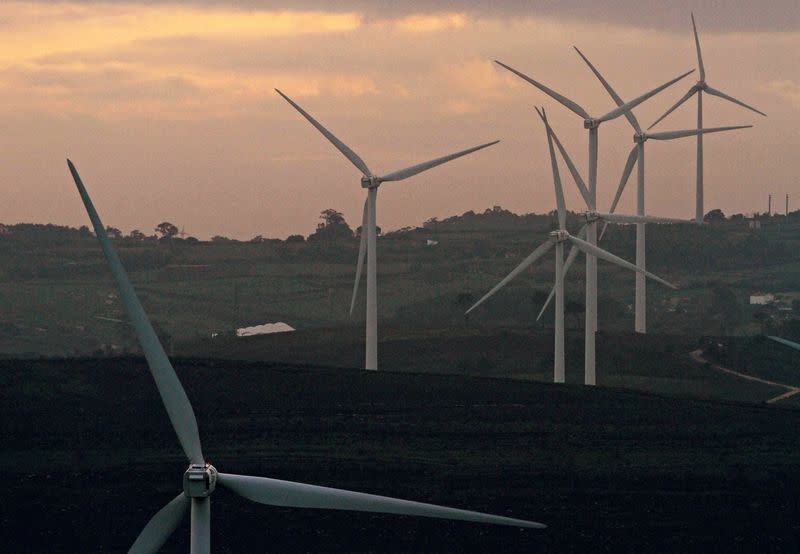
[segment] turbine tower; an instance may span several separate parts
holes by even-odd
[[[659,140],[672,140],[686,137],[752,127],[748,125],[649,133],[644,132],[632,111],[628,111],[624,114],[635,132],[633,137],[634,145],[630,153],[622,175],[620,183],[610,210],[613,213],[631,173],[634,163],[637,163],[637,215],[645,216],[645,143],[648,139]],[[643,274],[637,272],[635,284],[635,332],[646,334],[646,281]],[[636,223],[636,264],[643,269],[646,267],[646,246],[645,223]],[[594,74],[617,105],[622,106],[624,102],[607,81],[582,52],[578,48],[574,47],[577,52]],[[608,224],[606,224],[600,234],[601,239]]]
[[[559,229],[550,233],[548,240],[538,247],[504,278],[470,308],[464,315],[467,315],[492,296],[514,278],[544,255],[554,246],[556,250],[555,265],[555,280],[554,291],[556,304],[555,315],[554,344],[554,382],[562,384],[565,380],[564,279],[564,242],[571,242],[573,251],[583,251],[587,256],[592,255],[616,264],[624,268],[641,273],[670,287],[675,287],[657,276],[589,243],[581,238],[586,226],[575,237],[566,230],[566,206],[553,141],[559,142],[548,122],[545,113],[537,109],[546,129],[556,199]],[[613,216],[609,214],[593,214],[599,219],[610,219],[616,221],[638,221],[643,218],[627,216]],[[586,384],[596,384],[587,380]]]
[[[350,491],[267,478],[221,473],[203,458],[197,422],[190,402],[141,304],[74,165],[67,159],[69,168],[111,270],[125,308],[146,358],[149,368],[178,439],[190,464],[183,478],[183,491],[152,517],[131,547],[130,552],[157,552],[190,509],[191,552],[202,554],[210,553],[210,497],[218,484],[254,502],[277,506],[373,512],[458,520],[532,528],[545,528],[543,524],[500,516]]]
[[[598,140],[598,128],[601,123],[612,120],[627,113],[636,106],[690,74],[693,70],[689,71],[617,108],[600,117],[593,117],[581,106],[555,91],[511,67],[495,60],[497,64],[512,72],[537,88],[576,114],[584,120],[584,128],[588,130],[588,171],[587,204],[591,213],[596,210],[596,191]],[[597,328],[597,263],[594,255],[586,255],[586,277],[585,356],[584,364],[587,382],[595,383],[595,335]],[[588,221],[586,232],[586,242],[596,247],[597,243],[597,234],[596,221]]]
[[[316,128],[354,165],[362,172],[361,185],[368,192],[363,212],[361,237],[356,272],[350,311],[352,315],[365,255],[367,260],[367,296],[366,319],[366,355],[365,370],[377,370],[377,294],[376,229],[376,203],[378,188],[383,182],[400,181],[455,159],[498,143],[500,141],[494,141],[451,154],[381,176],[373,174],[362,159],[352,150],[337,138],[297,104],[279,90],[275,90]]]
[[[761,115],[766,116],[763,112],[708,85],[705,79],[705,72],[697,30],[694,17],[692,12],[691,17],[699,71],[699,79],[696,84],[691,87],[685,95],[681,98],[648,128],[652,128],[695,94],[697,94],[697,129],[703,129],[703,108],[702,97],[704,92],[723,99],[748,109]],[[696,221],[699,223],[703,221],[704,211],[704,183],[703,140],[702,134],[697,134],[696,189]]]

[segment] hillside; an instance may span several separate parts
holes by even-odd
[[[214,498],[212,542],[220,552],[392,551],[617,552],[796,552],[800,545],[799,410],[740,403],[685,399],[623,390],[444,375],[379,372],[209,360],[177,360],[177,369],[197,412],[206,456],[225,471],[308,481],[537,519],[551,526],[539,532],[393,517],[266,508],[219,491]],[[0,465],[7,482],[0,518],[0,538],[6,551],[120,551],[126,549],[151,514],[177,492],[185,462],[142,360],[122,358],[102,360],[0,361]],[[170,552],[186,552],[188,531],[184,526],[167,545]]]

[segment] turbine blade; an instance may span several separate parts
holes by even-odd
[[[540,111],[537,107],[536,110],[543,122],[546,130],[550,158],[557,205],[557,212],[560,231],[566,229],[566,206],[561,179],[552,139],[551,129],[545,115],[544,108]]]
[[[766,117],[765,113],[755,108],[716,89],[707,86],[704,90],[709,94],[719,97],[741,106],[746,108],[759,114]]]
[[[580,250],[573,245],[570,248],[568,255],[563,266],[564,278],[572,265],[577,257]],[[554,297],[555,291],[555,286],[552,286],[548,297],[544,303],[537,316],[536,321],[539,321]],[[580,234],[585,233],[585,226],[581,230]]]
[[[359,249],[355,278],[351,302],[349,316],[352,317],[361,276],[363,269],[363,264],[366,250],[367,220],[368,201],[365,201],[363,210]]]
[[[651,97],[694,72],[694,70],[691,70],[683,74],[628,102],[616,108],[598,119],[598,121],[602,122],[611,120],[632,109]]]
[[[590,119],[590,115],[582,107],[576,103],[546,86],[536,81],[528,76],[505,64],[495,59],[495,63],[517,75],[524,80],[535,86],[548,95],[572,111],[583,119]]]
[[[381,182],[394,181],[400,181],[445,163],[463,156],[499,143],[501,141],[497,140],[441,157],[393,172],[379,178]]]
[[[697,57],[700,76],[700,81],[705,81],[705,72],[701,52],[700,44],[693,13],[691,13],[691,17],[694,36],[696,47]]]
[[[605,213],[597,213],[596,215],[600,218],[609,222],[630,224],[639,223],[668,224],[685,223],[695,223],[695,219],[689,219],[669,218],[652,216],[628,215]]]
[[[571,159],[552,128],[543,116],[543,113],[539,113],[547,127],[549,136],[551,136],[559,150],[572,176],[575,183],[588,207],[591,206],[591,201],[588,189]]]
[[[699,90],[694,86],[689,89],[690,90],[670,108],[662,115],[652,124],[647,128],[649,129],[653,127],[665,118],[687,100]]]
[[[188,459],[193,463],[204,464],[197,423],[193,410],[184,390],[139,300],[122,264],[106,234],[105,228],[100,219],[77,171],[71,161],[67,160],[69,168],[92,224],[99,242],[110,267],[126,311],[145,355],[148,365],[173,427]]]
[[[576,46],[572,46],[589,67],[618,106],[621,106],[625,104],[624,102],[601,74]],[[625,110],[624,115],[637,133],[642,133],[642,130],[636,117],[630,110]]]
[[[535,522],[465,510],[387,497],[307,484],[266,478],[218,473],[218,482],[239,495],[255,502],[275,506],[371,512],[457,520],[520,527],[541,529],[547,526]]]
[[[329,131],[291,99],[279,90],[275,89],[277,93],[281,96],[291,105],[334,145],[338,150],[360,170],[365,177],[371,177],[372,175],[365,162],[351,149]]]
[[[800,350],[800,344],[786,339],[775,336],[767,336],[767,338],[794,349],[796,350]]]
[[[513,270],[478,301],[464,313],[468,314],[492,296],[509,282],[546,253],[555,243],[549,239],[538,247],[528,256]]]
[[[742,125],[740,126],[729,126],[712,128],[694,129],[649,133],[646,136],[651,139],[658,140],[669,140],[704,134],[708,134],[727,131],[747,128],[751,128],[753,125]]]
[[[630,152],[613,201],[609,210],[609,213],[614,213],[623,192],[628,181],[633,168],[638,158],[638,145],[634,145]],[[599,240],[602,240],[608,226],[608,222],[604,222],[603,227],[599,236]]]
[[[182,492],[160,510],[151,518],[129,550],[129,554],[146,554],[158,552],[180,523],[181,520],[185,515],[190,505],[190,499]]]
[[[652,273],[640,268],[634,264],[627,261],[587,242],[572,235],[570,239],[575,245],[585,253],[618,265],[624,268],[641,273],[649,278],[658,282],[672,289],[677,289],[677,287]]]

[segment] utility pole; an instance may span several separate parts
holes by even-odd
[[[770,193],[768,196],[768,211],[767,213],[769,218],[771,215],[771,204],[772,196]]]
[[[785,216],[788,217],[789,209],[789,196],[790,195],[786,194],[785,199]]]

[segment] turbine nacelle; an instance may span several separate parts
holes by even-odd
[[[204,464],[190,464],[183,478],[183,486],[184,494],[190,498],[204,498],[209,496],[214,492],[216,486],[218,473],[215,467],[210,464],[206,463]]]
[[[550,232],[550,236],[555,243],[559,243],[564,242],[569,240],[571,235],[568,231],[564,230],[557,230]]]
[[[586,211],[581,213],[581,214],[585,219],[587,223],[590,223],[598,221],[602,219],[598,211]]]
[[[642,132],[643,133],[635,133],[633,136],[633,141],[638,144],[643,143],[649,138],[647,134]]]
[[[587,118],[585,119],[584,120],[584,128],[587,129],[593,129],[598,128],[601,122],[599,119],[593,118]]]
[[[381,180],[378,177],[373,176],[369,177],[361,177],[361,184],[362,188],[369,189],[376,188],[381,184]]]

